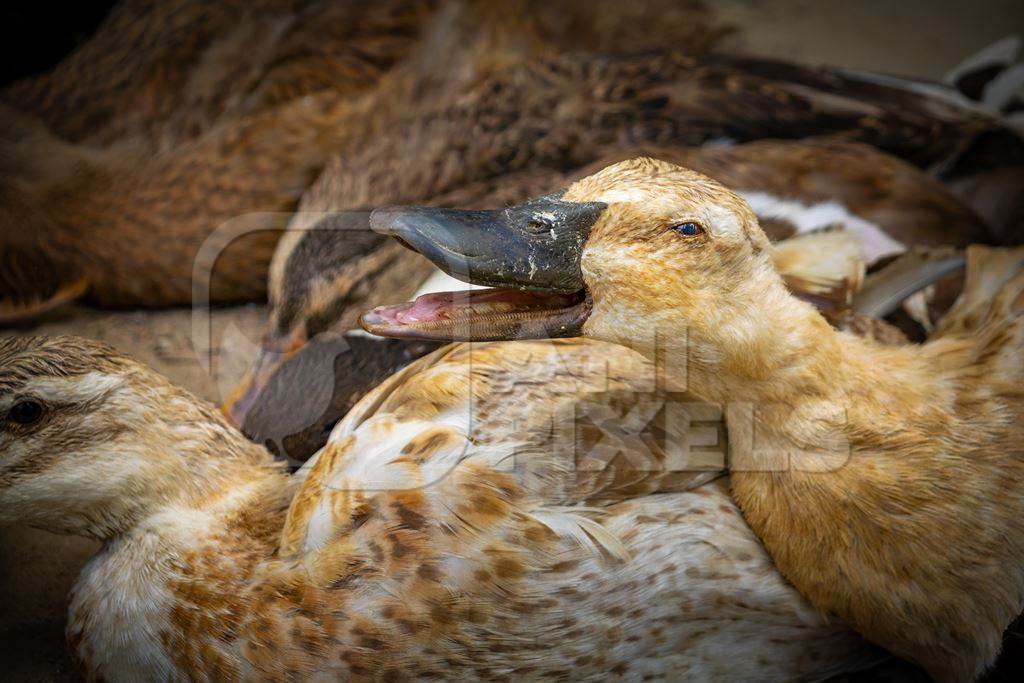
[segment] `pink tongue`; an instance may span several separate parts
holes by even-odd
[[[427,294],[418,297],[414,302],[392,309],[394,318],[397,322],[405,324],[411,323],[432,322],[449,319],[455,309],[490,304],[504,304],[519,307],[526,307],[540,303],[556,308],[571,305],[572,295],[541,294],[510,289],[493,288],[480,291],[466,292],[443,292]]]
[[[410,304],[396,311],[395,317],[398,322],[405,323],[411,323],[442,320],[446,318],[456,296],[464,301],[468,299],[467,295],[447,292],[422,295]]]

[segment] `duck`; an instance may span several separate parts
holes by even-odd
[[[49,71],[19,80],[0,90],[0,101],[38,120],[59,139],[89,147],[105,147],[132,138],[159,150],[199,136],[221,119],[264,113],[284,103],[329,89],[343,96],[368,92],[393,65],[403,59],[415,44],[417,33],[439,3],[421,0],[416,2],[332,3],[319,0],[259,0],[242,6],[230,3],[214,6],[194,0],[176,0],[156,6],[127,0],[115,3],[97,29]]]
[[[68,337],[0,338],[0,521],[101,539],[104,546],[83,570],[71,594],[67,630],[69,648],[88,680],[340,678],[570,677],[581,680],[736,676],[772,680],[819,678],[884,662],[887,656],[844,625],[824,618],[779,574],[724,486],[721,417],[711,406],[685,400],[664,401],[652,364],[632,352],[588,354],[601,343],[579,340],[447,345],[404,368],[364,397],[335,429],[327,446],[295,474],[228,424],[213,405],[198,400],[148,368],[98,342]],[[664,435],[692,435],[693,451],[664,449]],[[553,428],[568,412],[582,416],[576,434]]]
[[[578,168],[599,158],[612,146],[645,144],[697,144],[714,139],[748,140],[825,134],[854,139],[888,150],[920,166],[939,167],[949,182],[973,177],[977,166],[1005,168],[1024,144],[996,118],[962,102],[831,72],[764,60],[713,55],[696,56],[674,47],[641,55],[611,51],[562,54],[557,28],[508,18],[550,17],[550,12],[486,11],[486,3],[458,3],[425,12],[367,20],[365,39],[387,54],[360,48],[359,35],[310,41],[326,50],[340,40],[340,57],[331,69],[298,48],[304,26],[316,33],[346,22],[316,22],[317,13],[302,14],[278,42],[267,41],[267,60],[246,59],[246,64],[270,64],[282,77],[234,78],[229,56],[252,40],[203,38],[209,51],[190,52],[187,41],[181,61],[200,64],[197,102],[174,94],[177,116],[115,125],[119,134],[90,145],[87,132],[66,140],[58,132],[63,111],[81,111],[56,95],[71,73],[87,88],[92,79],[79,74],[95,64],[102,84],[105,62],[89,57],[101,48],[85,49],[52,76],[9,96],[0,117],[14,134],[0,152],[0,240],[8,260],[32,267],[5,269],[0,286],[0,312],[7,323],[31,319],[76,299],[107,307],[157,307],[192,304],[199,289],[213,303],[263,300],[273,248],[290,212],[332,156],[363,160],[367,182],[441,144],[457,165],[434,178],[402,173],[392,183],[420,186],[421,196],[394,201],[424,201],[441,191],[511,173]],[[145,22],[157,54],[178,50],[174,38],[159,38],[159,29]],[[139,56],[108,72],[112,82],[121,69],[142,69]],[[254,10],[259,33],[279,25]],[[156,77],[140,81],[139,98],[163,82]],[[608,31],[595,32],[595,50],[607,44]],[[35,96],[43,109],[18,109]],[[355,50],[359,67],[349,71],[347,56]],[[232,84],[223,88],[201,89],[208,82]],[[461,45],[465,50],[447,52],[438,45]],[[394,43],[379,36],[400,34]],[[99,93],[121,90],[99,85]],[[67,131],[84,127],[70,120]]]
[[[550,11],[522,12],[526,0],[495,2],[282,3],[268,0],[238,8],[179,0],[158,9],[121,2],[94,36],[49,73],[11,84],[0,95],[0,245],[9,265],[0,281],[0,324],[31,320],[78,298],[102,307],[162,307],[191,304],[199,287],[212,303],[249,302],[265,298],[268,263],[287,216],[333,154],[430,96],[429,75],[439,67],[456,73],[550,53],[566,30],[579,34],[571,43],[596,49],[609,44],[608,15],[596,20],[574,3],[563,28]],[[679,38],[693,34],[692,49],[712,43],[711,14],[696,6],[671,10],[674,16],[693,20],[659,32]],[[438,41],[463,47],[439,55]],[[435,87],[455,87],[447,80]]]
[[[435,22],[446,35],[430,35],[429,41],[443,40],[461,22],[490,22],[509,34],[523,33],[531,49],[623,53],[667,46],[694,56],[706,53],[733,30],[706,5],[656,0],[648,9],[626,8],[608,0],[585,3],[566,1],[557,9],[536,0],[501,0],[489,3],[460,0],[385,1],[373,3],[338,3],[321,0],[257,0],[242,7],[229,3],[212,6],[199,0],[172,0],[157,7],[126,0],[115,3],[98,29],[50,71],[19,80],[0,90],[0,101],[43,122],[56,136],[69,142],[101,147],[139,136],[166,145],[199,135],[224,116],[242,116],[267,111],[282,103],[328,90],[344,96],[369,92],[397,64],[409,57]],[[645,11],[661,18],[653,22]]]
[[[554,190],[613,163],[647,153],[698,169],[736,188],[751,203],[775,243],[787,245],[774,253],[791,286],[814,302],[837,325],[896,342],[915,332],[877,322],[894,307],[870,307],[871,316],[853,315],[851,297],[861,288],[865,271],[877,269],[910,250],[990,241],[985,223],[937,180],[911,165],[865,144],[825,138],[691,146],[626,147],[613,149],[596,162],[568,171],[538,168],[463,184],[462,178],[482,173],[468,166],[473,160],[453,165],[455,151],[442,142],[412,157],[423,163],[422,168],[392,151],[372,158],[336,156],[305,196],[274,253],[268,279],[268,318],[260,347],[249,371],[225,399],[221,409],[242,431],[298,464],[324,445],[329,429],[362,394],[390,372],[428,350],[421,343],[398,340],[377,343],[349,334],[362,312],[376,306],[465,285],[450,280],[425,284],[433,267],[424,258],[369,230],[369,211],[352,208],[424,200],[432,204],[465,207],[513,204]],[[826,260],[823,284],[793,277],[811,272],[816,258]],[[821,235],[830,228],[847,234],[833,242]],[[833,253],[849,257],[845,262],[829,263],[825,257]],[[292,387],[323,387],[301,397]],[[462,169],[454,178],[439,180],[451,168]],[[953,281],[952,292],[959,283],[954,274],[939,282]],[[884,284],[873,289],[884,294],[891,290]]]
[[[379,338],[360,329],[335,328],[317,334],[288,350],[276,352],[263,347],[248,376],[243,379],[221,407],[226,418],[252,440],[259,443],[293,467],[299,467],[326,444],[333,426],[364,396],[386,378],[442,344],[438,341]],[[784,240],[775,247],[775,260],[791,288],[828,312],[838,323],[892,344],[906,342],[906,337],[896,328],[879,319],[858,315],[849,308],[854,290],[862,283],[864,269],[859,238],[843,230],[833,230]],[[464,288],[464,284],[436,268],[410,299]],[[349,316],[359,304],[350,304],[344,315]],[[383,299],[380,291],[371,300]]]
[[[386,72],[404,59],[416,43],[430,3],[304,3],[304,7],[272,2],[257,3],[244,10],[182,0],[156,9],[121,2],[96,34],[50,73],[5,88],[0,114],[5,123],[0,180],[2,240],[9,267],[0,286],[0,321],[29,320],[80,297],[102,307],[158,307],[192,303],[192,278],[202,276],[212,302],[252,301],[265,297],[266,271],[285,217],[275,213],[291,210],[325,164],[330,147],[341,143],[331,128],[348,117],[352,130],[368,116],[345,109],[367,94]]]
[[[1022,377],[1024,248],[967,247],[964,291],[926,344],[883,345],[834,329],[815,308],[791,295],[771,262],[770,243],[749,203],[705,175],[667,162],[640,157],[612,165],[569,186],[563,193],[514,210],[466,213],[428,207],[386,207],[371,215],[373,229],[402,240],[460,279],[496,287],[485,302],[421,303],[410,317],[409,303],[377,308],[361,320],[370,332],[410,338],[501,339],[575,336],[618,344],[664,364],[666,385],[721,407],[729,426],[729,492],[784,577],[822,614],[841,620],[869,640],[919,665],[937,681],[974,680],[997,659],[1004,629],[1024,608],[1024,525],[1020,503],[1024,486]],[[548,215],[545,232],[524,230],[528,217]]]

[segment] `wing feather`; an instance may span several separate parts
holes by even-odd
[[[623,348],[584,340],[449,345],[414,362],[364,397],[335,429],[327,445],[301,470],[304,481],[287,518],[281,546],[288,552],[318,550],[352,527],[366,507],[387,508],[394,497],[418,490],[435,523],[464,528],[478,517],[459,508],[462,501],[474,501],[481,510],[514,502],[516,513],[613,557],[623,557],[623,548],[592,514],[594,509],[660,491],[695,488],[721,473],[725,458],[682,457],[673,446],[686,445],[691,420],[705,427],[723,422],[719,411],[699,410],[693,398],[657,392],[652,364]],[[488,482],[509,482],[519,492],[512,497],[498,484],[483,486]],[[717,428],[719,448],[725,449],[724,428]]]

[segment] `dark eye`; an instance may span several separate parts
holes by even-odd
[[[705,230],[699,223],[693,222],[685,222],[672,226],[671,229],[680,234],[687,236],[696,236],[704,234]]]
[[[12,422],[22,425],[30,425],[35,423],[40,420],[43,414],[43,405],[37,401],[31,400],[24,400],[13,405],[8,412],[8,419]]]

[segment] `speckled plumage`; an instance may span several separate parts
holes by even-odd
[[[290,479],[273,465],[268,454],[225,426],[215,412],[103,346],[76,340],[13,339],[0,345],[0,377],[11,382],[16,396],[33,393],[49,403],[48,421],[12,445],[8,424],[0,448],[0,519],[107,538],[103,551],[85,568],[72,596],[68,641],[91,679],[243,680],[325,676],[357,679],[455,678],[583,680],[734,677],[782,680],[825,675],[870,664],[880,655],[842,625],[827,625],[780,576],[737,510],[720,475],[721,459],[704,454],[683,473],[673,447],[685,433],[706,444],[724,439],[716,412],[684,400],[673,420],[657,416],[646,429],[635,408],[661,400],[652,367],[630,352],[592,354],[599,344],[576,341],[448,346],[405,369],[358,404],[317,458]],[[88,443],[69,442],[46,470],[15,473],[27,452],[79,434],[85,425],[123,428],[115,445],[94,434]],[[83,505],[109,499],[127,501],[123,518],[114,507],[105,526],[78,523],[51,500]],[[550,418],[579,410],[596,403],[574,438],[551,428]],[[37,355],[63,356],[69,370],[55,385]],[[134,486],[92,478],[114,466],[139,473]],[[90,390],[95,403],[79,413],[65,413]],[[50,493],[43,501],[18,494],[26,490]],[[9,373],[14,366],[31,370],[29,380]],[[641,429],[642,441],[614,438]]]

